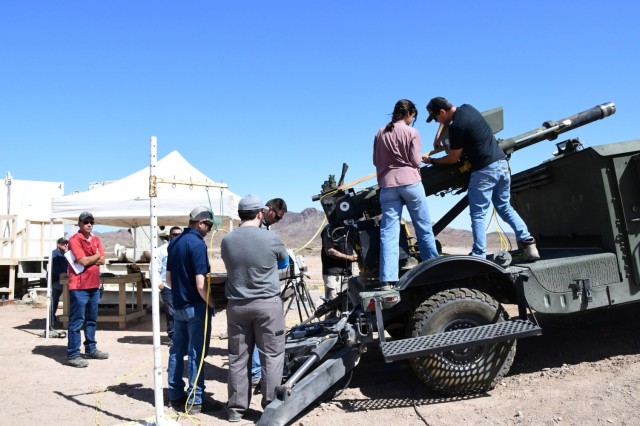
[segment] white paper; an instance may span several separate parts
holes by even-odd
[[[74,255],[71,250],[67,250],[64,255],[67,259],[69,264],[77,275],[84,271],[84,266],[76,262],[76,258]]]

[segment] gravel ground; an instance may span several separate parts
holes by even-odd
[[[640,391],[640,311],[633,305],[621,308],[567,317],[539,317],[545,335],[519,341],[515,362],[510,373],[492,392],[467,398],[443,398],[430,392],[416,379],[407,363],[385,364],[377,350],[373,349],[363,355],[348,386],[331,400],[316,404],[293,424],[311,426],[333,424],[364,425],[379,424],[410,425],[510,425],[521,424],[544,425],[636,425]],[[155,418],[153,384],[154,373],[150,314],[121,331],[111,324],[99,324],[98,339],[100,349],[111,354],[108,360],[91,360],[88,368],[77,369],[66,366],[66,339],[45,339],[39,336],[44,327],[45,308],[17,302],[0,306],[0,337],[5,343],[0,350],[0,398],[2,402],[3,424],[37,425],[42,424],[89,425],[142,424]],[[216,338],[204,363],[207,391],[214,400],[226,402],[226,340]],[[178,418],[180,425],[227,423],[222,411]],[[260,397],[252,399],[252,409],[241,424],[252,424],[260,418]],[[224,310],[213,320],[213,336],[220,336],[227,327]],[[319,297],[316,259],[309,260],[313,298]],[[162,365],[166,365],[167,345],[161,348]],[[295,323],[295,312],[290,312],[288,323]],[[166,418],[176,415],[166,408]],[[166,387],[166,370],[161,373]]]

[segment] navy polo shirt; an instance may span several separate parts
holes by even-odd
[[[182,234],[172,239],[168,247],[167,269],[171,274],[171,288],[173,297],[174,309],[181,309],[187,306],[201,303],[205,303],[197,289],[195,280],[195,276],[200,274],[206,276],[209,272],[209,264],[206,244],[203,239],[197,231],[191,228],[185,228]]]

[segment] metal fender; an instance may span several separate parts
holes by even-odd
[[[396,286],[401,291],[410,287],[440,282],[461,280],[482,275],[493,274],[505,275],[509,272],[500,266],[488,260],[474,256],[466,255],[446,255],[420,262],[418,265],[402,276]]]

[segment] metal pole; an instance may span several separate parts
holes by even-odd
[[[52,325],[50,323],[51,315],[50,310],[51,312],[52,283],[52,274],[53,260],[51,254],[52,252],[51,245],[52,247],[54,222],[52,218],[50,221],[49,250],[49,258],[47,270],[47,290],[46,295],[47,299],[46,322],[45,333],[44,335],[48,340],[50,328]]]
[[[153,340],[154,362],[154,388],[156,420],[156,424],[161,425],[175,425],[179,426],[179,423],[171,419],[163,417],[164,404],[163,397],[163,384],[161,360],[160,341],[159,291],[158,287],[160,280],[158,268],[157,239],[158,239],[157,192],[157,183],[181,185],[225,188],[229,185],[210,182],[203,182],[168,179],[158,177],[156,173],[157,155],[157,138],[153,135],[150,140],[150,168],[149,187],[150,209],[151,255],[151,261],[149,267],[149,274],[151,282],[152,294],[152,320]]]
[[[149,267],[149,275],[151,284],[153,347],[154,369],[153,367],[154,383],[154,397],[156,421],[157,425],[177,423],[165,418],[164,414],[162,360],[161,356],[160,335],[159,294],[158,286],[159,282],[159,277],[157,265],[158,261],[157,244],[157,207],[156,194],[150,192],[150,218],[151,240],[151,261]],[[156,175],[157,152],[157,138],[153,135],[150,139],[150,180]]]

